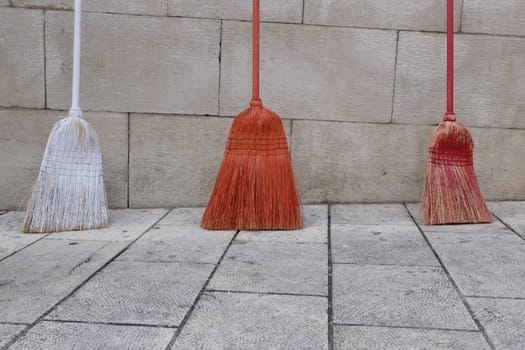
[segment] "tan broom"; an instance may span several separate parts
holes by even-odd
[[[75,0],[74,58],[73,63],[72,104],[68,117],[63,118],[56,123],[49,137],[37,181],[27,207],[23,224],[22,231],[28,233],[41,233],[102,228],[108,226],[108,215],[106,193],[103,178],[103,172],[101,150],[99,140],[95,130],[83,119],[79,104],[80,68],[81,36],[81,22],[82,0]]]
[[[429,154],[423,192],[422,205],[423,221],[425,225],[448,224],[481,223],[493,222],[493,218],[486,205],[480,190],[475,174],[473,162],[473,140],[467,129],[456,120],[453,106],[454,98],[454,0],[447,0],[447,110],[443,122],[436,128],[431,137]]]
[[[259,0],[253,0],[253,96],[249,108],[238,115],[232,124],[222,164],[218,174],[213,192],[201,222],[202,228],[220,230],[258,230],[281,229],[298,229],[304,227],[299,196],[296,188],[286,136],[281,120],[277,114],[263,107],[259,94]]]

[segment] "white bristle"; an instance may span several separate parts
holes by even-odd
[[[86,120],[82,119],[77,113],[71,113],[71,116],[63,118],[56,123],[50,135],[46,148],[41,166],[40,173],[27,208],[22,230],[29,233],[40,233],[94,229],[108,226],[108,217],[107,200],[103,177],[103,169],[101,151],[99,140],[95,131]]]

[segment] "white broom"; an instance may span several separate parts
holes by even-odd
[[[27,207],[22,229],[25,233],[42,233],[102,228],[108,226],[108,214],[106,193],[103,178],[103,171],[101,151],[99,140],[95,131],[86,120],[82,119],[82,114],[79,103],[81,35],[81,22],[82,0],[75,0],[74,50],[73,61],[72,106],[69,112],[69,116],[58,121],[51,132],[44,155],[39,175]]]

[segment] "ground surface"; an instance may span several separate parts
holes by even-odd
[[[489,203],[498,220],[494,224],[431,227],[418,225],[418,206],[408,204],[305,206],[306,229],[293,232],[209,232],[197,227],[203,209],[116,210],[111,212],[112,226],[107,230],[41,235],[18,234],[21,212],[0,213],[0,349],[58,350],[81,349],[176,349],[244,350],[286,349],[297,350],[350,349],[421,350],[425,349],[482,350],[488,349],[511,350],[525,349],[525,202]]]

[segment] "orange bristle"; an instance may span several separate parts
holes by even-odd
[[[251,107],[244,111],[236,117],[231,128],[223,160],[210,201],[201,222],[202,228],[217,230],[243,230],[298,229],[303,227],[302,212],[298,193],[296,187],[285,132],[280,119],[277,114],[263,107],[259,100],[252,103]]]
[[[448,224],[488,223],[493,221],[492,215],[486,205],[480,190],[476,177],[473,164],[473,140],[467,129],[457,121],[445,119],[434,131],[431,137],[429,155],[424,185],[422,202],[423,208],[423,221],[424,225]]]

